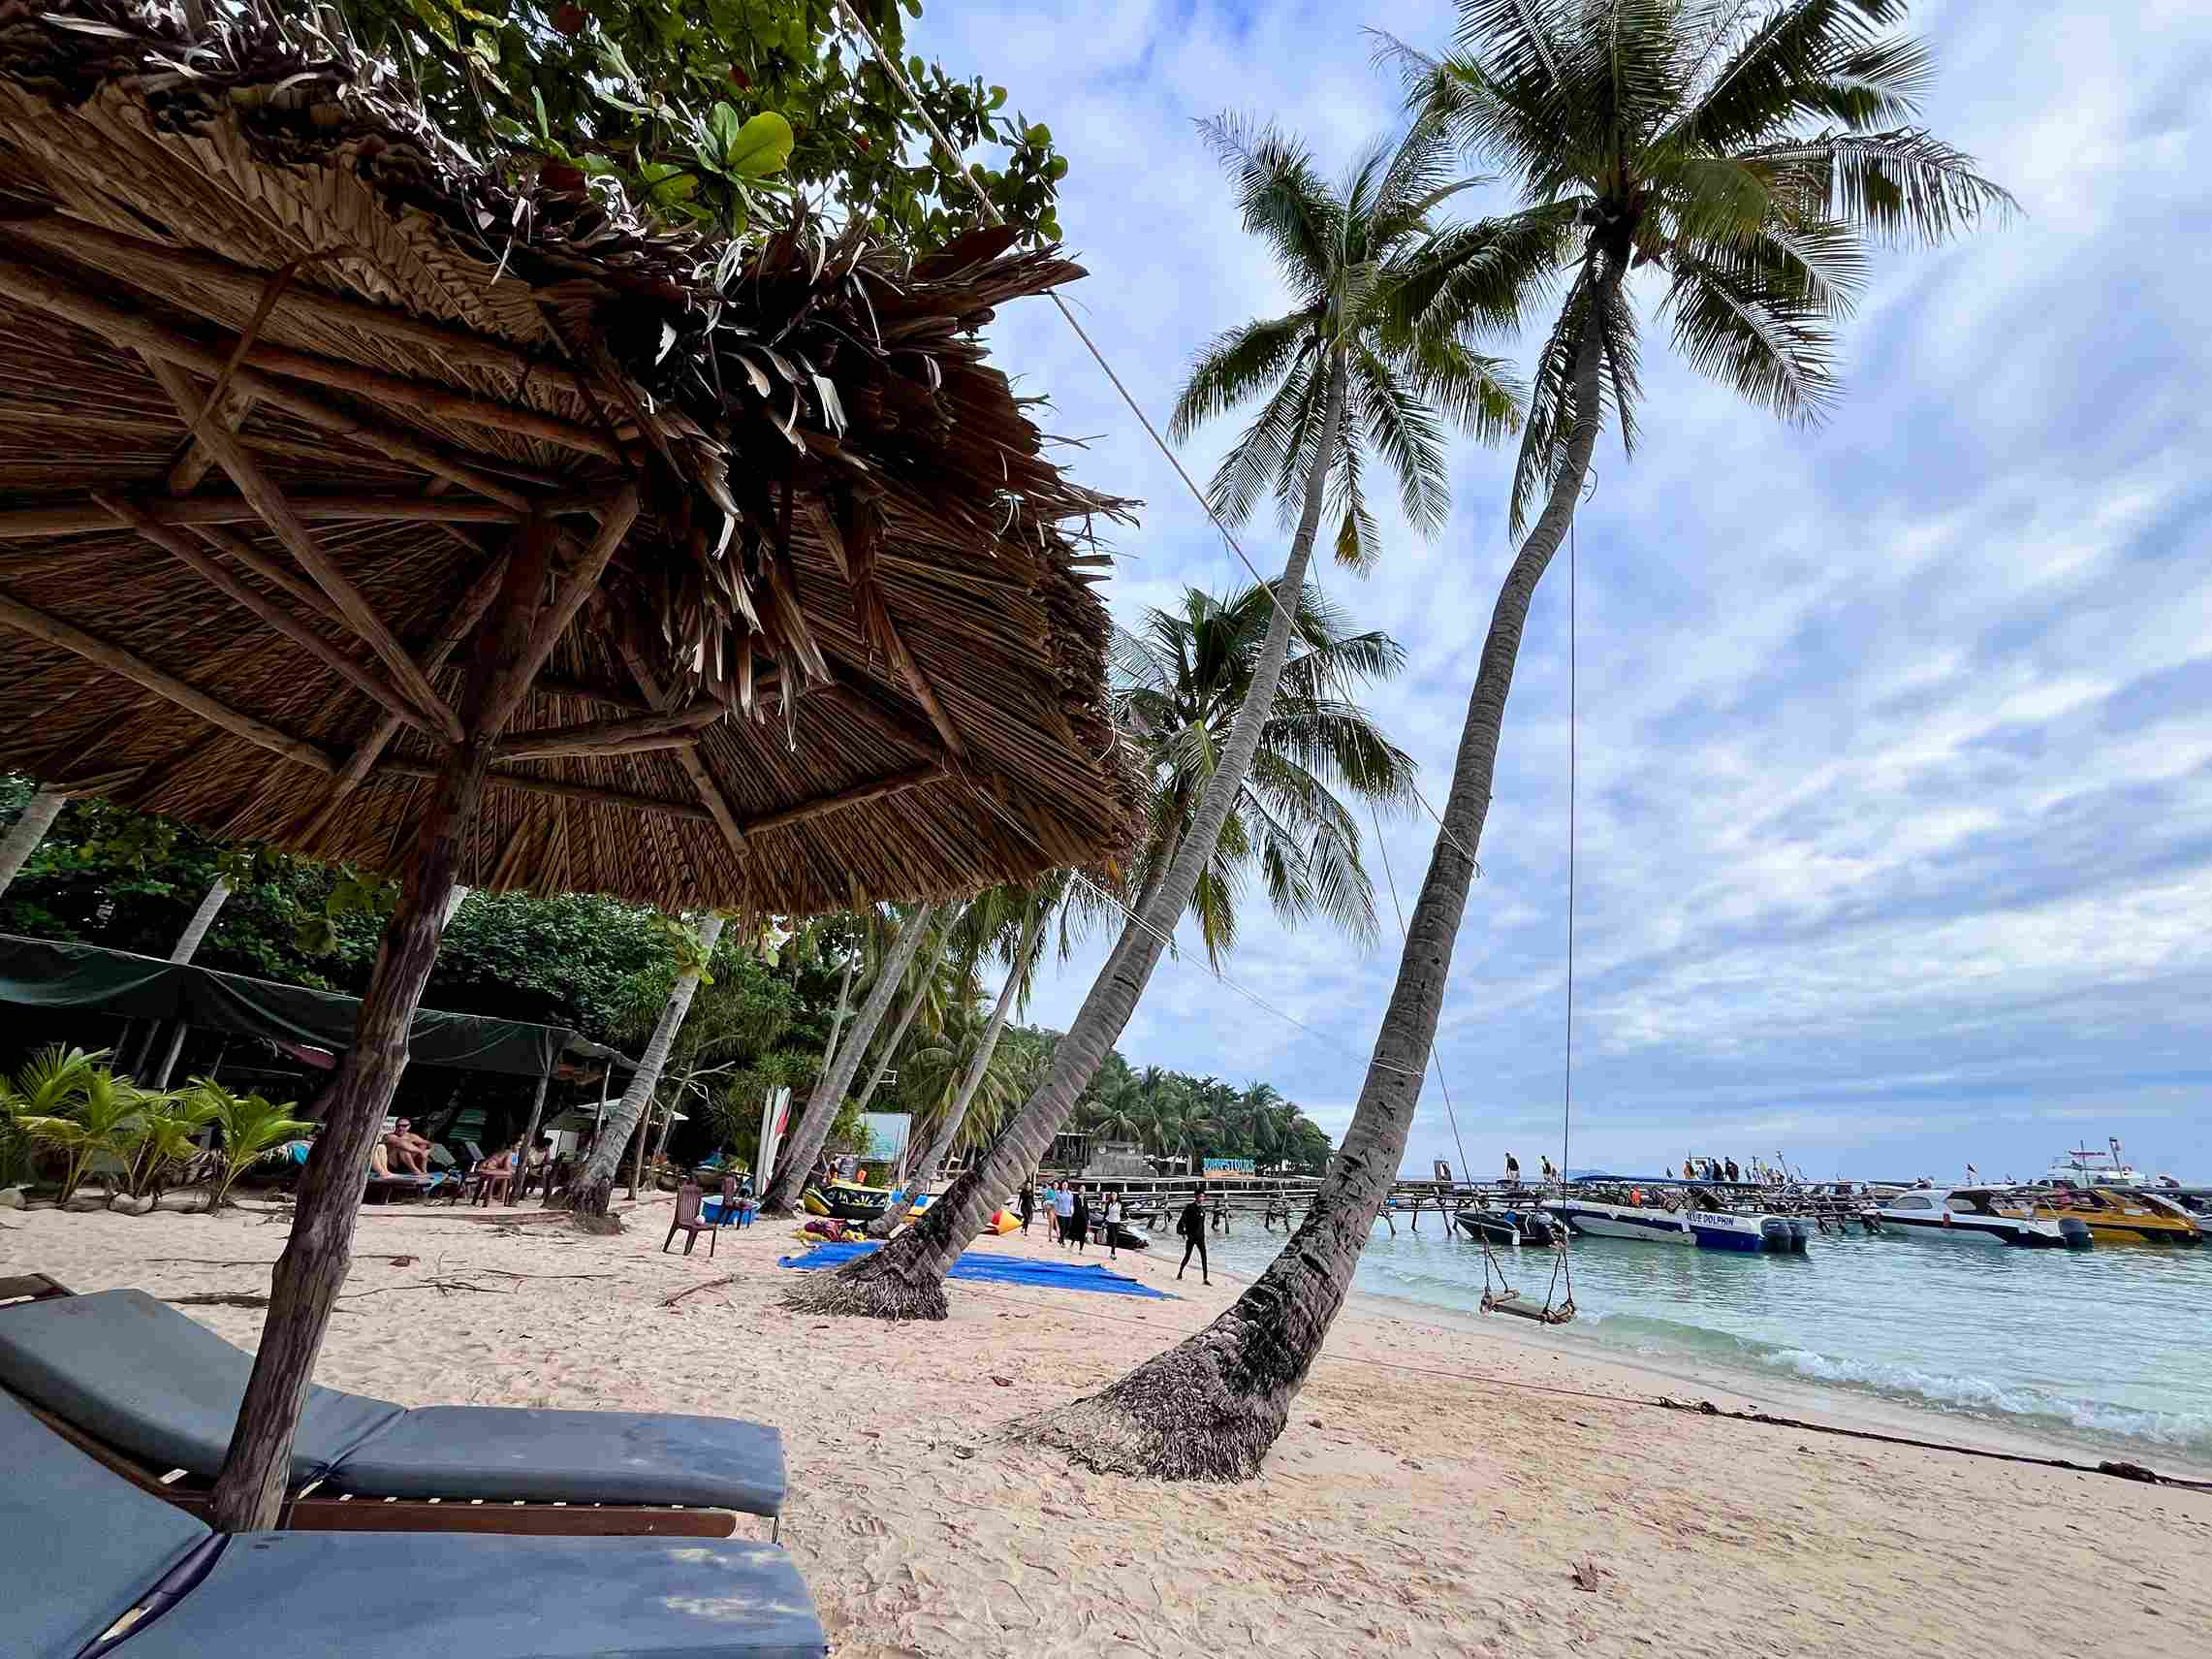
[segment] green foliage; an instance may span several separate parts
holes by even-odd
[[[958,159],[930,143],[909,144],[907,99],[844,27],[829,0],[352,0],[345,16],[363,44],[405,68],[440,124],[481,157],[532,171],[553,187],[582,191],[608,177],[667,220],[740,235],[761,224],[772,199],[803,189],[918,249],[939,245],[978,217]],[[1067,171],[1045,127],[1008,111],[1006,89],[954,77],[915,55],[903,64],[926,108],[956,144],[998,153],[978,172],[1008,223],[1056,240],[1056,188]],[[859,0],[855,8],[894,58],[902,53],[905,17],[887,0]]]
[[[208,1207],[210,1214],[223,1208],[236,1182],[253,1164],[270,1156],[285,1143],[305,1134],[310,1126],[292,1117],[295,1102],[273,1103],[258,1094],[238,1095],[206,1077],[194,1077],[179,1095],[201,1117],[201,1122],[214,1125],[220,1138]]]
[[[1406,290],[1440,291],[1445,270],[1478,257],[1490,240],[1487,227],[1452,225],[1434,216],[1449,196],[1450,143],[1439,123],[1419,120],[1395,145],[1372,145],[1335,185],[1322,178],[1302,140],[1223,115],[1200,124],[1205,139],[1235,182],[1243,226],[1269,244],[1295,306],[1286,314],[1248,322],[1217,335],[1200,354],[1174,409],[1169,433],[1180,439],[1230,410],[1258,399],[1260,411],[1225,456],[1208,487],[1215,511],[1239,523],[1273,496],[1286,530],[1298,520],[1314,466],[1325,469],[1339,562],[1365,571],[1379,558],[1378,529],[1366,499],[1364,478],[1377,461],[1395,475],[1406,519],[1425,535],[1442,528],[1449,507],[1445,422],[1489,442],[1517,427],[1520,392],[1503,362],[1471,350],[1469,340],[1499,321],[1479,308],[1432,298],[1418,327],[1408,325]],[[1321,455],[1331,388],[1343,378],[1344,417],[1334,453]]]
[[[96,1161],[109,1160],[124,1165],[135,1147],[140,1113],[156,1099],[144,1095],[99,1062],[103,1056],[55,1044],[40,1051],[7,1083],[16,1129],[34,1145],[59,1154],[65,1162],[59,1199],[67,1203]]]
[[[1410,800],[1416,764],[1385,737],[1354,698],[1368,683],[1391,678],[1404,666],[1404,650],[1385,632],[1350,632],[1349,619],[1311,586],[1297,604],[1291,646],[1250,769],[1189,903],[1214,965],[1235,941],[1237,905],[1249,871],[1258,871],[1277,913],[1289,922],[1319,915],[1367,946],[1378,937],[1372,881],[1360,858],[1362,831],[1352,801],[1393,808]],[[1179,610],[1150,609],[1136,632],[1117,629],[1111,654],[1116,723],[1145,754],[1153,782],[1151,834],[1134,877],[1140,892],[1163,872],[1202,795],[1253,684],[1273,608],[1275,586],[1254,585],[1223,601],[1188,589]]]
[[[1256,1079],[1239,1091],[1215,1076],[1198,1077],[1155,1066],[1135,1072],[1118,1051],[1109,1051],[1068,1126],[1102,1138],[1134,1141],[1155,1160],[1196,1162],[1208,1157],[1251,1158],[1265,1171],[1320,1175],[1334,1150],[1327,1134],[1271,1084]],[[1029,1075],[1041,1075],[1061,1034],[1035,1027],[1009,1028],[1001,1045]]]
[[[1437,58],[1386,38],[1382,55],[1401,69],[1420,125],[1438,130],[1477,162],[1498,166],[1522,196],[1522,211],[1496,223],[1490,247],[1404,297],[1406,326],[1421,334],[1472,309],[1507,321],[1567,271],[1567,290],[1539,359],[1511,495],[1510,522],[1518,534],[1532,502],[1549,494],[1574,437],[1573,362],[1592,330],[1600,339],[1607,409],[1631,448],[1638,393],[1638,308],[1629,288],[1642,271],[1665,282],[1656,312],[1690,366],[1786,420],[1817,421],[1838,396],[1834,325],[1850,315],[1864,283],[1868,242],[1940,242],[2016,205],[1964,154],[1912,123],[1933,72],[1925,43],[1896,33],[1904,0],[1806,0],[1781,7],[1704,3],[1589,5],[1586,0],[1460,0],[1456,50]]]

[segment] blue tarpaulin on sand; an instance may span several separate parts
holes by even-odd
[[[1169,1294],[1097,1265],[1058,1262],[970,1250],[958,1258],[948,1274],[948,1278],[1172,1300]],[[875,1244],[823,1243],[799,1256],[778,1259],[781,1266],[804,1269],[839,1266],[879,1246]]]

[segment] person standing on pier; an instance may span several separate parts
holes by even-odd
[[[1740,1180],[1739,1166],[1733,1159],[1726,1161],[1725,1167],[1726,1180],[1731,1184],[1737,1184]]]
[[[1185,1251],[1177,1274],[1178,1281],[1183,1278],[1193,1252],[1197,1254],[1201,1266],[1202,1282],[1210,1286],[1210,1270],[1207,1253],[1206,1222],[1201,1192],[1194,1191],[1190,1199],[1179,1218],[1176,1231],[1185,1239]]]

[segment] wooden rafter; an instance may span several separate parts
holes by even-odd
[[[856,590],[856,600],[864,583],[874,585],[881,638],[877,642],[924,710],[948,753],[957,761],[965,761],[967,750],[930,681],[904,642],[894,618],[887,596],[869,575],[855,572],[841,527],[827,504],[815,498],[809,507],[814,523],[839,571]]]
[[[694,821],[711,821],[711,814],[703,806],[599,787],[495,771],[489,773],[487,782],[494,787],[636,811]],[[388,777],[410,780],[436,780],[439,768],[425,763],[399,758],[382,760],[370,775],[369,783]]]
[[[119,522],[137,530],[142,537],[175,558],[218,590],[324,663],[393,715],[421,728],[426,722],[381,676],[348,656],[303,622],[228,573],[197,547],[186,533],[153,523],[121,498],[101,498]]]
[[[295,495],[291,497],[296,513],[309,521],[419,521],[464,524],[513,524],[524,515],[516,509],[471,497],[353,495]],[[88,533],[111,527],[112,518],[86,494],[81,500],[0,511],[0,540],[21,540]],[[135,504],[155,522],[171,525],[211,525],[257,522],[260,518],[252,503],[239,496],[179,497],[138,497]]]
[[[531,357],[510,343],[370,303],[294,285],[278,296],[273,310],[338,324],[406,344],[429,347],[451,361],[498,369],[514,377],[544,381],[572,392],[580,389],[580,378],[562,364]],[[8,224],[5,233],[85,255],[126,259],[157,271],[179,271],[225,290],[245,303],[258,304],[268,290],[268,274],[210,253],[122,234],[60,214]]]
[[[228,358],[222,350],[178,335],[144,313],[111,304],[41,269],[0,257],[0,294],[79,325],[141,353],[195,370],[212,381],[225,372]],[[292,413],[320,430],[360,442],[404,463],[448,479],[486,497],[519,509],[527,505],[526,494],[432,445],[363,416],[338,409],[296,383],[241,366],[230,373],[231,386]]]
[[[0,593],[0,622],[65,650],[131,681],[219,727],[296,763],[326,773],[335,773],[338,764],[322,747],[281,731],[237,710],[149,662],[120,645],[104,640],[4,593]]]
[[[726,795],[695,747],[678,749],[675,755],[690,780],[703,806],[707,809],[733,852],[743,859],[747,853],[746,840]],[[621,647],[622,657],[648,700],[658,706],[673,698],[677,687],[661,687],[652,670],[636,649],[626,644]]]
[[[742,826],[748,836],[773,830],[941,781],[952,775],[940,765],[929,765],[872,780],[748,820]]]
[[[202,427],[202,436],[240,492],[344,617],[349,627],[385,662],[405,698],[453,742],[461,741],[460,721],[364,596],[322,548],[278,488],[236,434],[211,424]],[[181,367],[149,356],[149,367],[189,423],[199,400]]]
[[[527,642],[519,673],[503,686],[501,695],[487,710],[486,728],[492,733],[503,732],[561,636],[596,587],[612,558],[635,522],[640,508],[640,495],[635,485],[625,485],[606,499],[599,531],[562,584],[553,603],[540,610]]]
[[[204,442],[195,437],[188,441],[168,473],[168,489],[174,496],[189,495],[196,489],[215,463],[213,454]],[[253,395],[234,390],[225,393],[221,405],[212,418],[228,431],[237,434],[255,402]]]
[[[647,749],[672,748],[694,741],[693,734],[722,718],[727,712],[719,702],[706,702],[628,718],[539,730],[510,736],[495,746],[493,759],[502,762],[545,759],[558,756],[634,752]]]
[[[570,698],[586,702],[593,702],[633,715],[646,715],[657,712],[655,706],[637,693],[625,691],[617,687],[541,673],[533,688],[535,694]]]

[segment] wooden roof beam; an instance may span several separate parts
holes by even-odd
[[[692,821],[711,821],[711,814],[704,806],[593,786],[494,771],[488,773],[487,782],[490,786],[670,816]],[[373,770],[368,781],[373,783],[388,777],[434,781],[439,775],[438,767],[403,758],[383,760]]]
[[[352,659],[301,621],[225,571],[183,533],[153,523],[121,498],[104,500],[118,521],[135,529],[144,539],[168,553],[228,597],[335,672],[391,714],[415,726],[427,729],[425,721],[382,677]]]
[[[188,495],[196,489],[215,463],[213,453],[196,435],[188,441],[169,471],[167,481],[170,493],[176,496]],[[221,408],[211,417],[233,434],[239,432],[255,402],[253,395],[233,388],[224,395]]]
[[[876,593],[884,637],[880,642],[893,665],[923,708],[947,752],[957,761],[965,761],[967,749],[950,719],[932,684],[900,635],[888,599],[877,585]],[[857,587],[861,581],[873,578],[855,578],[850,555],[836,516],[827,503],[816,497],[810,504],[815,524],[839,570]],[[866,616],[865,604],[861,605],[861,615]]]
[[[386,663],[402,694],[452,743],[463,737],[459,719],[356,586],[326,554],[281,492],[236,434],[210,423],[201,428],[201,435],[240,492],[344,617],[349,627]],[[148,355],[149,367],[190,424],[200,403],[187,376],[178,366]]]
[[[233,734],[294,762],[327,774],[335,773],[338,763],[321,747],[282,731],[235,709],[111,641],[104,640],[6,594],[0,592],[0,622],[66,651],[120,676]]]
[[[547,759],[561,756],[634,752],[647,748],[669,748],[695,741],[692,734],[722,718],[727,712],[719,702],[700,702],[679,710],[662,711],[630,718],[538,730],[512,735],[497,745],[492,754],[495,762]]]
[[[213,381],[227,370],[227,354],[217,348],[177,334],[149,315],[103,301],[43,269],[0,256],[0,294],[74,323],[130,349],[193,369]],[[299,385],[242,366],[230,371],[230,386],[294,414],[317,429],[360,442],[392,458],[512,507],[527,508],[528,495],[511,485],[447,454],[444,450],[370,420],[332,407]]]
[[[676,757],[690,780],[696,794],[714,821],[732,851],[743,860],[748,850],[744,833],[740,826],[726,794],[694,745],[676,750]],[[620,649],[625,662],[647,699],[660,707],[675,696],[676,687],[662,688],[649,665],[636,649],[625,642]]]
[[[642,498],[636,485],[626,484],[604,500],[599,530],[564,581],[553,601],[539,612],[515,675],[485,712],[485,730],[495,733],[503,731],[531,687],[560,637],[594,590],[613,556],[638,517]],[[521,533],[534,533],[535,522]],[[553,533],[549,523],[543,533]]]
[[[749,835],[779,828],[941,781],[952,775],[943,766],[932,764],[886,776],[772,813],[745,822],[742,828]]]

